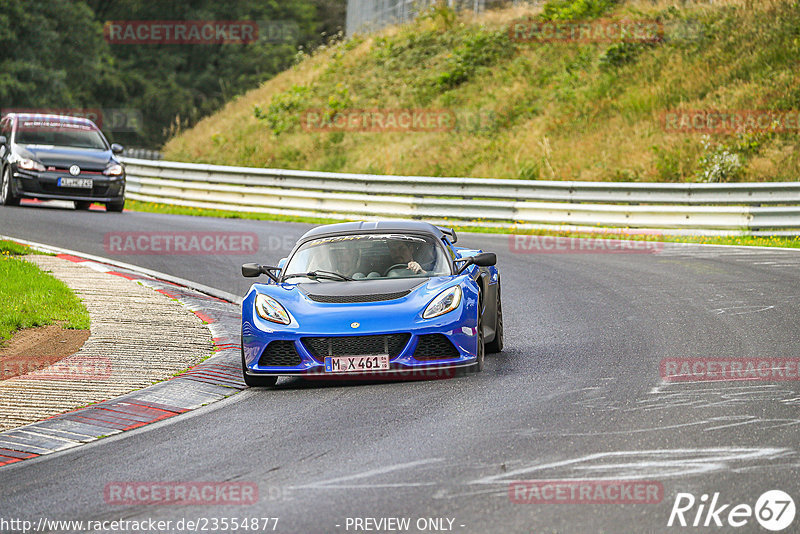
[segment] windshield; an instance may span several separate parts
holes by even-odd
[[[443,276],[452,274],[442,247],[437,245],[433,237],[397,234],[360,234],[322,238],[310,241],[302,245],[292,257],[284,271],[284,280],[295,282],[315,281],[358,280]],[[319,277],[304,276],[312,272],[320,273]]]
[[[61,146],[79,148],[106,150],[107,148],[101,133],[97,128],[89,124],[64,121],[53,119],[21,119],[18,124],[15,139],[17,143],[27,145]]]

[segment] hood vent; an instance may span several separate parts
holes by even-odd
[[[410,290],[387,293],[363,294],[359,295],[329,295],[307,294],[308,298],[316,302],[327,303],[362,303],[386,301],[399,299],[409,294]]]

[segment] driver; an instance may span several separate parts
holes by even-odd
[[[393,263],[398,264],[407,264],[407,268],[416,274],[427,274],[425,270],[415,258],[415,254],[416,250],[414,246],[411,242],[403,240],[394,239],[388,242],[388,247]],[[426,267],[431,268],[427,264]]]
[[[352,247],[340,246],[332,248],[330,252],[331,264],[331,270],[348,277],[353,277],[358,271],[361,258],[361,251],[360,247]]]

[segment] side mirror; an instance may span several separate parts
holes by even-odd
[[[473,261],[473,264],[483,267],[487,267],[496,265],[496,253],[482,253],[472,257]]]
[[[476,265],[480,267],[486,267],[496,265],[496,253],[481,253],[461,259],[457,259],[456,262],[464,262],[458,270],[456,274],[461,274],[469,265]]]
[[[111,146],[111,150],[113,154],[120,154],[124,151],[124,147],[122,145],[115,143],[114,142]]]
[[[6,145],[7,143],[7,137],[5,136],[0,136],[0,145]]]
[[[244,277],[253,278],[257,277],[263,274],[262,268],[259,264],[253,263],[242,264],[241,270],[242,268],[242,274]]]
[[[260,276],[261,274],[265,274],[273,281],[277,283],[278,279],[277,276],[272,273],[272,271],[279,271],[279,267],[263,266],[256,263],[248,263],[242,265],[242,274],[244,277],[253,278]]]

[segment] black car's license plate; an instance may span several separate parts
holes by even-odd
[[[58,182],[58,186],[63,187],[80,188],[91,189],[93,186],[93,179],[73,178],[68,178],[59,178]]]

